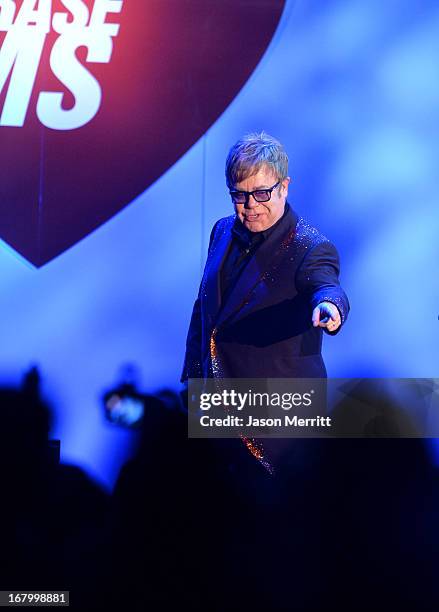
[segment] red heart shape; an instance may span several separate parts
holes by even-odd
[[[37,49],[22,54],[15,64],[17,83],[13,83],[14,75],[5,83],[0,96],[0,162],[2,170],[0,185],[0,236],[35,266],[41,266],[83,238],[127,205],[178,160],[206,131],[236,96],[259,62],[273,35],[283,10],[285,0],[223,0],[215,2],[203,0],[124,0],[120,13],[104,13],[105,23],[120,24],[119,33],[111,38],[90,25],[87,32],[70,29],[61,43],[51,21],[50,32],[43,34],[44,42],[39,63]],[[61,92],[63,111],[78,108],[85,102],[92,107],[93,93],[72,95],[69,79],[91,83],[90,74],[94,76],[102,92],[102,99],[97,113],[83,125],[74,129],[51,129],[49,111],[41,112],[37,105],[45,106],[40,92]],[[22,96],[25,85],[20,70],[31,65],[35,57],[37,70],[23,126],[7,126],[8,112],[17,113],[18,104],[14,92]],[[51,17],[58,11],[67,13],[67,22],[81,18],[80,11],[87,5],[90,14],[96,5],[117,7],[112,0],[65,1],[55,0]],[[108,40],[113,40],[110,63],[97,63],[93,53],[107,53],[98,44],[108,45]],[[1,54],[6,55],[11,30],[0,33]],[[94,38],[89,49],[83,46],[74,51],[75,45]],[[45,16],[34,17],[38,27],[42,32]],[[77,14],[68,13],[66,6],[76,5]],[[17,1],[17,15],[23,4]],[[31,29],[24,30],[28,41]],[[67,121],[74,123],[71,112]],[[6,113],[7,94],[9,109]]]

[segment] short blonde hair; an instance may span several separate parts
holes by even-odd
[[[227,187],[231,190],[244,179],[257,173],[263,166],[267,166],[272,169],[274,174],[280,182],[288,176],[288,156],[283,146],[278,140],[262,131],[261,133],[251,133],[245,136],[241,139],[231,148],[227,157],[225,170]]]

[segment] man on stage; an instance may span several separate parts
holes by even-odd
[[[293,211],[287,200],[289,182],[287,154],[279,141],[264,133],[247,135],[232,147],[226,160],[226,179],[236,214],[219,220],[212,230],[207,261],[198,296],[195,302],[188,334],[182,382],[190,378],[285,378],[326,377],[326,371],[321,354],[323,330],[330,335],[338,333],[349,313],[349,302],[339,283],[339,258],[336,249],[321,233]]]
[[[226,179],[236,214],[219,220],[213,227],[205,270],[194,306],[188,334],[185,361],[181,380],[185,383],[190,378],[318,378],[327,376],[321,354],[323,331],[331,335],[338,333],[348,314],[349,302],[339,283],[339,259],[335,247],[317,230],[293,211],[287,200],[289,182],[287,153],[277,140],[264,133],[248,135],[231,147],[226,164]],[[202,440],[190,440],[189,448],[200,455],[198,463],[210,469],[206,484],[218,492],[218,502],[206,511],[207,504],[202,504],[204,515],[210,517],[214,533],[219,533],[217,550],[210,545],[206,554],[213,550],[213,560],[217,562],[224,600],[238,602],[245,608],[279,610],[293,597],[295,607],[302,609],[312,600],[323,601],[325,567],[319,565],[326,524],[321,520],[322,512],[328,505],[319,470],[321,456],[326,457],[318,440],[255,438],[241,434],[239,439],[211,439],[205,447]]]

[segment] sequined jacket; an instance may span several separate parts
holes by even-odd
[[[221,304],[220,271],[232,240],[231,231],[236,215],[218,220],[212,231],[208,256],[198,296],[194,305],[187,339],[185,359],[181,381],[185,382],[189,378],[220,377],[224,378],[295,377],[326,377],[326,370],[321,356],[322,328],[312,326],[312,311],[319,302],[328,301],[336,305],[340,313],[343,326],[348,314],[349,302],[339,283],[339,258],[335,247],[320,232],[290,210],[285,220],[261,245],[247,264],[225,302]]]

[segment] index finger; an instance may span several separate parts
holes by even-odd
[[[320,321],[320,309],[319,307],[315,307],[312,314],[312,322],[315,327],[319,325]]]

